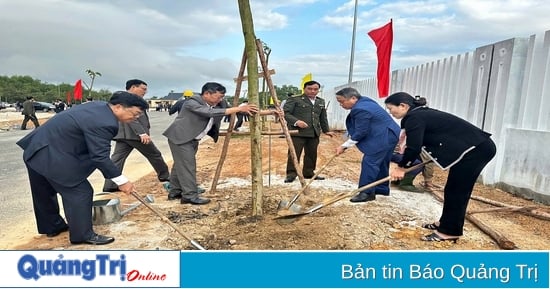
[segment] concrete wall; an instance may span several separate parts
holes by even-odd
[[[420,95],[427,98],[429,106],[434,108],[452,113],[467,120],[490,133],[497,146],[497,154],[481,174],[483,183],[496,186],[550,204],[550,154],[545,146],[550,143],[550,62],[549,54],[550,46],[550,31],[541,34],[523,38],[516,38],[505,40],[477,48],[476,50],[404,69],[393,71],[391,77],[391,92],[405,91],[413,95]],[[358,89],[362,94],[376,99],[383,107],[383,99],[377,98],[376,79],[372,78],[335,87],[332,91],[325,91],[323,97],[336,104],[328,108],[329,121],[333,129],[345,129],[345,118],[348,112],[342,109],[335,100],[334,93],[341,88],[350,86]]]

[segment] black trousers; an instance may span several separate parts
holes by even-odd
[[[89,182],[85,179],[78,185],[74,187],[68,187],[53,181],[45,177],[34,170],[27,165],[31,189],[34,212],[37,224],[37,229],[40,234],[54,233],[65,227],[68,223],[69,229],[69,237],[71,242],[81,242],[92,237],[94,233],[92,222],[92,213],[93,189]],[[65,215],[67,222],[60,216],[60,208],[57,197],[58,192],[61,196]]]
[[[303,150],[304,154],[302,173],[305,178],[309,178],[314,176],[314,172],[316,167],[317,157],[317,151],[320,140],[319,137],[302,137],[292,136],[293,145],[298,159],[299,161]],[[297,171],[294,165],[290,152],[288,152],[286,175],[288,177],[297,177]]]
[[[30,120],[34,124],[35,128],[39,127],[40,125],[36,116],[34,114],[32,115],[26,115],[25,114],[24,119],[21,125],[21,130],[25,130],[28,122]]]
[[[118,168],[122,171],[126,160],[132,151],[134,149],[138,150],[149,162],[155,171],[159,180],[167,180],[171,176],[167,165],[160,151],[153,142],[146,144],[141,143],[141,141],[133,140],[116,140],[115,147],[111,159]],[[112,180],[106,179],[102,190],[107,191],[119,188]]]
[[[236,114],[237,118],[237,121],[234,127],[234,130],[238,130],[242,125],[244,120],[245,114],[243,113],[238,113]]]
[[[444,190],[444,195],[443,210],[440,219],[440,225],[438,231],[442,233],[455,236],[459,236],[463,235],[463,229],[467,207],[475,183],[481,172],[486,165],[496,154],[496,147],[493,140],[490,139],[480,144],[474,149],[466,154],[459,162],[451,167],[448,174],[448,178]]]

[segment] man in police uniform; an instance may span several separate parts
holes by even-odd
[[[331,137],[335,134],[329,131],[326,108],[324,99],[317,97],[321,85],[316,81],[312,80],[304,83],[303,94],[295,97],[288,98],[283,108],[289,130],[298,130],[298,135],[291,135],[296,154],[299,160],[303,150],[304,152],[304,157],[302,173],[305,178],[311,178],[315,175],[315,171],[317,158],[317,150],[319,143],[321,134],[324,133]],[[293,182],[298,175],[289,151],[287,162],[286,176],[285,183]],[[325,178],[317,175],[316,180],[323,180]]]

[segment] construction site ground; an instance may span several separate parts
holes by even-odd
[[[225,137],[221,137],[217,144],[208,138],[200,144],[197,156],[197,173],[200,186],[207,189],[203,196],[213,200],[207,205],[180,204],[177,200],[167,201],[167,193],[153,172],[136,181],[139,195],[154,195],[153,206],[184,232],[185,236],[196,241],[207,250],[494,250],[503,249],[497,241],[467,219],[464,230],[464,235],[457,243],[447,242],[423,242],[420,237],[432,232],[420,226],[424,223],[436,221],[441,214],[442,204],[431,192],[415,193],[399,190],[392,186],[391,196],[378,196],[375,202],[351,203],[347,198],[288,224],[281,224],[274,219],[278,214],[279,202],[290,200],[301,188],[299,180],[289,184],[284,183],[288,146],[285,138],[275,135],[262,137],[263,173],[263,214],[252,217],[251,155],[249,135],[232,135],[216,191],[211,191],[213,177],[219,162]],[[71,245],[66,232],[52,238],[37,234],[34,227],[20,229],[21,234],[36,234],[23,238],[9,249],[28,250],[67,249],[74,250],[88,249],[189,250],[195,249],[187,240],[147,207],[143,205],[125,215],[118,221],[108,224],[94,226],[96,232],[115,237],[116,241],[105,246]],[[489,211],[498,207],[473,199],[469,205],[468,211],[490,210],[486,212],[472,214],[477,220],[510,242],[516,250],[550,250],[550,221],[525,214],[524,210],[502,209]],[[339,192],[352,192],[357,186],[362,154],[354,148],[335,158],[322,173],[326,180],[314,181],[305,194],[298,199],[297,203],[306,209]],[[513,206],[550,214],[550,207],[511,194],[493,187],[477,184],[474,189],[473,196],[498,202]],[[336,137],[321,136],[317,168],[324,165],[334,154],[335,148],[344,141],[341,133]],[[115,193],[111,195],[101,195],[96,198],[120,198],[122,209],[136,203],[136,199],[123,193]],[[443,188],[446,178],[446,171],[436,170],[435,183]],[[274,122],[272,129],[277,131],[281,127]],[[415,181],[418,186],[423,178],[419,175]]]

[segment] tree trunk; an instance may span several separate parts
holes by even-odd
[[[245,44],[245,50],[247,58],[248,88],[248,100],[250,104],[254,104],[260,107],[259,103],[258,74],[258,55],[252,15],[250,7],[249,0],[238,0],[239,10],[244,38]],[[262,163],[261,134],[261,117],[257,115],[251,117],[249,123],[250,129],[251,151],[251,167],[252,189],[252,216],[263,215],[262,203],[263,205],[263,186]]]

